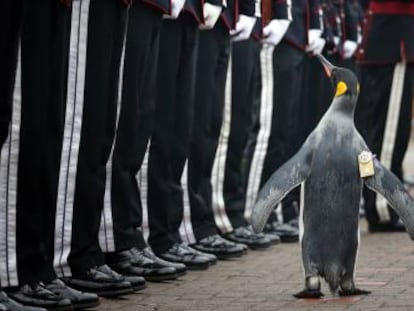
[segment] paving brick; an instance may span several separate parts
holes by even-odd
[[[322,289],[326,296],[320,300],[297,300],[291,296],[303,288],[303,275],[299,244],[282,244],[263,251],[249,251],[248,254],[238,259],[223,261],[205,271],[190,271],[176,282],[149,283],[146,289],[138,293],[115,300],[103,299],[99,310],[128,311],[277,311],[309,311],[318,310],[341,311],[414,311],[414,249],[414,244],[405,233],[385,234],[369,234],[364,219],[361,223],[361,242],[356,273],[356,283],[358,287],[372,291],[371,295],[342,298],[330,295],[327,285],[323,282]],[[412,140],[405,165],[406,171],[414,176],[414,142]]]

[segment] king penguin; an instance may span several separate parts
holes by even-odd
[[[300,243],[304,270],[305,288],[294,296],[298,298],[317,298],[322,297],[320,278],[324,278],[333,294],[345,295],[358,295],[370,293],[355,287],[354,276],[359,243],[359,207],[363,185],[385,197],[388,202],[401,218],[410,236],[414,241],[414,202],[398,178],[381,164],[370,152],[365,142],[354,125],[354,112],[359,92],[359,83],[353,72],[347,69],[334,66],[323,57],[318,55],[327,75],[332,82],[335,89],[335,95],[330,106],[299,151],[272,175],[259,192],[250,220],[255,231],[262,231],[271,211],[293,189],[301,184],[300,231]],[[365,174],[363,165],[365,161],[372,172]]]

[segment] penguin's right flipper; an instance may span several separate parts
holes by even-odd
[[[253,209],[251,219],[250,221],[255,232],[261,232],[263,229],[270,214],[274,208],[290,191],[305,181],[310,174],[314,152],[313,137],[311,136],[294,156],[284,164],[275,172],[273,174],[260,191]]]
[[[324,294],[319,290],[317,290],[305,289],[293,295],[295,297],[300,299],[303,298],[320,298],[324,296]]]
[[[388,202],[390,206],[394,209],[401,219],[405,226],[412,240],[414,240],[414,201],[413,199],[406,190],[402,182],[390,171],[381,165],[381,164],[378,160],[374,159],[375,175],[364,179],[365,185],[372,190],[382,195]]]
[[[341,290],[337,293],[341,296],[350,296],[363,295],[367,295],[372,293],[369,291],[363,290],[356,288],[355,288],[351,290]]]

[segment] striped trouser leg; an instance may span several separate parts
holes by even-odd
[[[274,47],[269,45],[264,45],[261,52],[261,66],[262,84],[260,114],[259,117],[260,129],[258,133],[255,147],[249,171],[246,193],[245,217],[249,220],[260,186],[264,162],[266,157],[270,134],[272,129],[273,101],[274,74],[273,65],[273,55]]]
[[[66,276],[70,275],[70,270],[67,263],[67,259],[71,249],[73,209],[75,187],[76,173],[82,123],[83,99],[83,95],[85,82],[86,60],[87,35],[90,0],[73,1],[72,11],[71,32],[68,69],[66,111],[62,149],[56,213],[55,238],[55,249],[54,266],[56,271],[59,276]]]

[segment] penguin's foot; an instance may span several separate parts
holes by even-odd
[[[310,289],[304,289],[304,290],[293,295],[294,297],[299,298],[320,298],[324,296],[324,294],[318,289],[314,290]]]
[[[351,290],[341,290],[338,292],[340,296],[346,296],[363,295],[367,295],[371,293],[370,291],[363,290],[356,288],[355,288]]]

